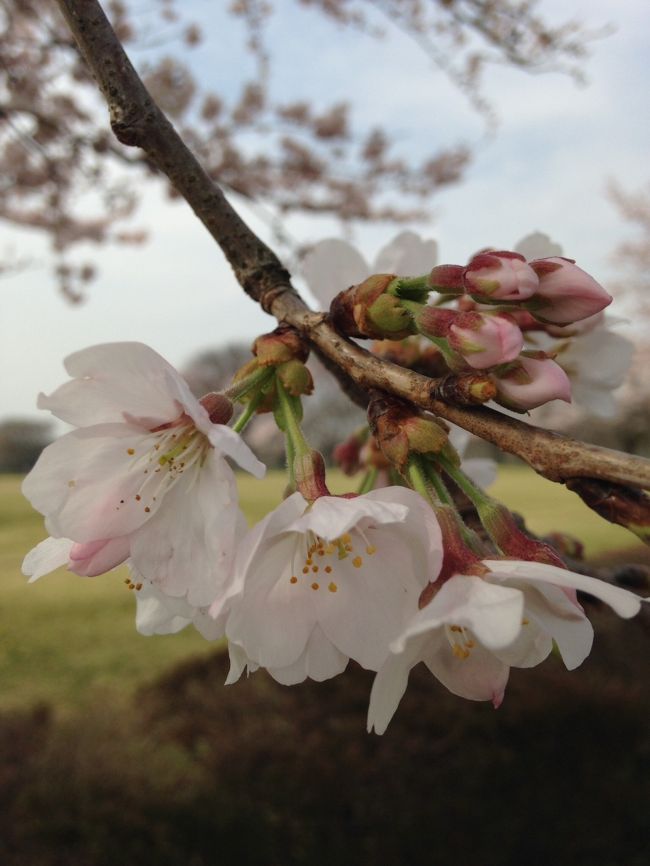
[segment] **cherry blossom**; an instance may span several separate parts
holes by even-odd
[[[378,252],[373,265],[369,264],[358,250],[347,242],[337,239],[326,239],[314,245],[302,261],[302,271],[309,289],[324,309],[328,309],[332,300],[337,294],[350,286],[360,283],[373,273],[395,273],[401,276],[416,275],[430,271],[437,261],[437,244],[433,239],[425,240],[413,232],[404,230]]]
[[[634,344],[616,329],[624,320],[600,314],[577,324],[588,323],[588,329],[582,329],[576,337],[571,333],[562,338],[563,329],[559,329],[558,338],[545,332],[529,337],[531,345],[552,354],[556,363],[564,370],[570,380],[573,402],[589,414],[602,418],[613,417],[616,412],[616,398],[613,392],[622,385],[629,369],[634,351]]]
[[[206,408],[193,396],[181,376],[155,351],[140,343],[112,343],[89,348],[67,357],[65,367],[73,378],[49,396],[39,395],[38,405],[77,427],[46,448],[23,484],[23,493],[45,517],[46,530],[61,544],[40,547],[26,558],[24,571],[40,575],[54,551],[63,556],[62,538],[73,540],[66,559],[71,569],[89,575],[101,573],[130,557],[136,570],[173,598],[187,598],[189,605],[210,605],[225,582],[236,542],[245,530],[245,522],[239,509],[235,478],[226,456],[260,478],[265,469],[241,438],[227,426],[213,422]]]
[[[579,666],[591,651],[594,630],[574,594],[577,589],[601,599],[623,618],[630,618],[639,611],[642,599],[625,589],[553,566],[535,562],[485,559],[481,565],[488,571],[480,576],[456,574],[442,584],[430,603],[415,614],[400,636],[391,645],[391,654],[377,674],[371,693],[367,728],[380,734],[385,731],[406,689],[410,670],[420,661],[453,693],[471,700],[491,700],[497,708],[503,699],[510,667],[528,668],[537,665],[548,656],[554,641],[568,670]]]
[[[432,510],[417,493],[402,487],[388,487],[353,498],[322,496],[310,506],[298,492],[292,495],[255,527],[240,544],[229,599],[213,604],[212,615],[227,615],[226,632],[231,647],[231,669],[228,682],[237,680],[245,668],[265,667],[277,681],[291,685],[307,678],[323,680],[341,673],[350,657],[367,669],[377,670],[387,655],[389,646],[417,610],[419,596],[426,583],[437,576],[442,560],[441,532]]]

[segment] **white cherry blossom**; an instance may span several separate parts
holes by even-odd
[[[416,613],[402,633],[391,645],[391,653],[375,678],[370,698],[368,728],[380,734],[385,731],[406,689],[410,671],[420,660],[453,693],[472,700],[490,700],[498,707],[503,698],[510,667],[530,668],[544,660],[551,651],[554,640],[567,668],[571,670],[580,665],[590,652],[593,639],[592,626],[575,598],[575,591],[580,590],[600,598],[625,619],[634,616],[640,609],[641,599],[629,591],[598,580],[546,564],[511,560],[486,560],[482,563],[489,571],[481,576],[456,574],[443,583],[431,602]]]
[[[231,670],[228,682],[236,680],[245,668],[265,667],[277,681],[290,685],[309,677],[321,681],[342,672],[350,657],[367,669],[377,670],[387,655],[389,646],[417,610],[421,589],[439,573],[442,557],[440,528],[431,509],[417,493],[402,487],[388,487],[353,498],[322,496],[310,506],[298,492],[292,495],[251,531],[241,544],[234,569],[234,579],[228,602],[213,605],[213,615],[227,615],[226,633],[231,647]]]
[[[24,481],[23,492],[35,508],[45,515],[45,527],[58,543],[39,547],[25,558],[24,571],[33,577],[42,574],[48,557],[63,556],[63,538],[74,542],[68,553],[68,566],[82,574],[100,574],[130,557],[136,570],[170,597],[185,598],[191,606],[209,605],[224,587],[237,540],[245,530],[245,522],[239,509],[235,478],[226,456],[260,478],[265,469],[238,435],[225,425],[212,422],[206,408],[192,395],[182,377],[155,351],[140,343],[112,343],[89,348],[67,357],[65,367],[73,378],[49,396],[39,395],[38,405],[78,428],[48,446]]]
[[[437,261],[438,246],[433,239],[425,240],[412,231],[403,231],[379,251],[373,263],[369,264],[355,247],[341,239],[326,239],[314,245],[302,261],[302,272],[309,289],[324,309],[328,309],[333,298],[340,292],[364,280],[373,273],[393,273],[403,277],[423,274],[431,270]]]

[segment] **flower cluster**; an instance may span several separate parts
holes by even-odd
[[[337,326],[352,336],[396,340],[419,333],[435,347],[441,362],[437,372],[482,372],[493,385],[498,403],[517,412],[527,411],[554,400],[577,403],[598,416],[612,415],[614,410],[613,390],[620,385],[631,360],[632,344],[611,329],[612,320],[606,321],[602,311],[612,300],[609,294],[546,236],[536,232],[520,241],[515,251],[483,251],[472,257],[467,265],[435,265],[436,243],[422,240],[412,232],[403,232],[378,254],[374,269],[386,272],[369,276],[371,271],[354,248],[342,241],[323,241],[313,247],[304,260],[303,271],[309,287],[323,306],[330,307]],[[353,285],[337,297],[333,289]],[[422,277],[400,276],[422,273],[428,267],[429,272]]]
[[[169,634],[192,624],[208,639],[227,638],[231,664],[228,682],[233,684],[244,672],[264,668],[279,682],[290,686],[307,678],[322,681],[342,673],[350,659],[377,674],[370,697],[368,727],[382,734],[396,710],[412,667],[422,660],[441,683],[459,696],[501,704],[510,667],[531,667],[547,657],[555,643],[567,668],[577,667],[591,650],[592,630],[575,590],[595,595],[624,617],[634,616],[641,603],[634,593],[567,570],[555,552],[519,529],[510,513],[481,490],[475,477],[489,482],[490,466],[462,463],[444,424],[388,397],[370,402],[369,429],[347,445],[346,458],[352,468],[363,448],[375,455],[359,492],[336,497],[328,491],[322,457],[308,446],[300,427],[300,395],[311,391],[311,379],[302,368],[307,355],[297,335],[281,328],[255,342],[256,359],[243,369],[228,392],[195,399],[178,373],[154,351],[139,343],[105,344],[76,353],[65,362],[72,379],[49,396],[40,395],[39,404],[76,428],[45,449],[22,486],[26,496],[43,515],[50,536],[27,555],[23,568],[32,581],[61,565],[83,576],[96,576],[126,562],[131,572],[126,581],[137,600],[136,626],[142,634]],[[255,411],[272,410],[287,442],[289,481],[287,499],[249,530],[238,505],[236,480],[228,459],[259,478],[265,470],[238,434]],[[452,483],[471,500],[484,529],[482,537],[464,523],[448,490]],[[229,425],[233,398],[246,405],[233,430]]]

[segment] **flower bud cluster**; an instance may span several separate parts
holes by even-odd
[[[341,293],[333,300],[330,311],[333,323],[338,329],[351,336],[399,341],[415,333],[423,335],[438,348],[448,370],[460,374],[473,370],[486,371],[496,387],[496,401],[516,411],[526,411],[556,399],[571,402],[571,385],[566,373],[550,354],[538,349],[532,353],[526,349],[524,334],[533,330],[562,329],[590,319],[611,302],[610,295],[572,260],[558,256],[527,261],[521,253],[509,251],[483,251],[474,256],[467,265],[441,265],[434,267],[427,277],[403,278],[393,274],[377,274]],[[436,306],[424,303],[431,290],[442,294],[441,301]]]
[[[576,265],[574,260],[558,256],[527,261],[520,253],[509,251],[487,251],[476,254],[466,266],[444,265],[433,268],[429,278],[430,286],[443,293],[467,294],[482,304],[518,303],[538,321],[562,325],[568,325],[594,315],[610,304],[612,299],[599,283]]]

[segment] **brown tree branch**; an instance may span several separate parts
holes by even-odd
[[[542,475],[554,481],[582,478],[598,479],[650,490],[650,461],[577,441],[569,437],[540,429],[487,408],[454,406],[437,398],[442,383],[380,359],[336,333],[323,314],[311,312],[291,285],[289,275],[274,253],[248,228],[226,199],[219,187],[212,181],[149,94],[129,60],[97,0],[57,0],[82,53],[88,63],[108,104],[112,129],[123,144],[142,147],[151,163],[164,173],[189,204],[222,249],[245,291],[279,320],[297,327],[324,356],[332,361],[361,389],[379,388],[421,406],[520,457]]]

